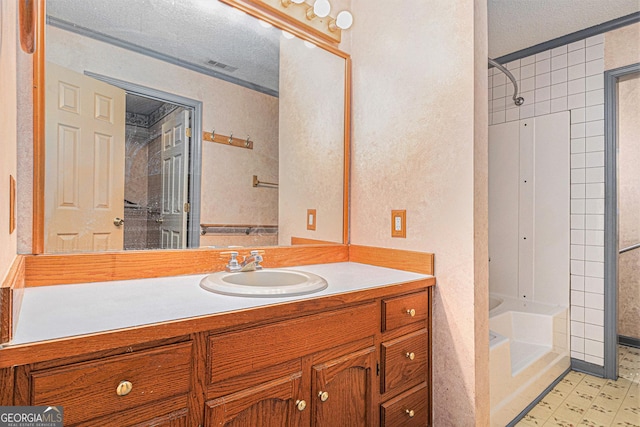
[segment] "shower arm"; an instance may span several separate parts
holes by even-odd
[[[503,72],[511,81],[514,87],[514,91],[512,99],[513,99],[515,105],[520,106],[524,103],[524,98],[518,96],[518,85],[516,80],[510,71],[500,64],[494,60],[488,57],[488,63]]]

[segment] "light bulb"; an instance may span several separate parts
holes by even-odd
[[[339,12],[336,18],[336,26],[341,29],[344,30],[348,29],[352,26],[353,22],[353,18],[352,14],[348,11],[343,11]]]
[[[284,30],[282,30],[282,34],[284,38],[289,39],[293,39],[295,36],[292,34]]]
[[[316,45],[308,41],[304,41],[304,45],[308,48],[310,49],[314,49],[316,46]]]
[[[292,0],[290,1],[296,4],[300,4],[304,3],[305,0]]]
[[[262,20],[258,20],[259,24],[264,28],[272,28],[272,24],[271,24],[267,22]]]
[[[321,18],[323,18],[329,15],[331,6],[328,0],[316,0],[313,7],[313,11],[315,15]]]

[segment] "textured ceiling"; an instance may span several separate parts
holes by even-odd
[[[488,41],[489,57],[496,58],[547,41],[627,15],[640,11],[640,0],[488,0]]]
[[[81,31],[101,34],[198,66],[277,92],[279,79],[279,38],[282,33],[274,28],[264,28],[258,20],[217,1],[205,0],[112,0],[105,1],[88,0],[47,0],[47,15],[59,21],[81,27]],[[224,64],[233,68],[222,68],[213,66],[210,61]]]

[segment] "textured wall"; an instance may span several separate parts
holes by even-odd
[[[640,22],[635,24],[623,27],[606,33],[605,38],[605,44],[606,46],[604,58],[605,62],[605,71],[640,62]]]
[[[477,71],[480,79],[486,78],[486,28],[485,5],[478,3],[478,16],[474,16],[475,6],[473,0],[459,0],[448,2],[409,0],[391,9],[387,1],[353,0],[352,5],[357,24],[351,34],[353,65],[353,132],[351,226],[351,243],[432,252],[436,255],[436,274],[438,281],[435,294],[433,346],[434,400],[434,424],[463,426],[487,424],[487,357],[486,210],[486,106],[485,83],[474,79]],[[407,209],[407,239],[390,238],[391,209]],[[478,59],[485,63],[485,68],[476,62],[474,38],[478,41]]]
[[[254,142],[254,150],[249,150],[203,141],[202,173],[201,223],[277,224],[277,191],[252,187],[252,175],[258,175],[261,180],[269,180],[277,177],[278,163],[278,99],[267,95],[145,56],[55,28],[47,27],[47,59],[79,72],[86,70],[197,100],[203,101],[203,131],[215,129],[217,133],[245,138],[249,135]]]
[[[2,110],[0,117],[0,142],[2,146],[0,160],[0,283],[3,280],[15,257],[17,248],[16,232],[9,234],[9,175],[16,177],[17,115],[17,58],[19,47],[19,43],[17,39],[17,2],[8,2],[2,1],[0,6],[0,103]]]
[[[619,245],[620,249],[636,244],[640,242],[640,173],[637,168],[640,163],[640,97],[640,73],[636,73],[625,78],[621,78],[618,84],[618,179]],[[640,338],[640,248],[620,254],[618,269],[618,333],[624,336]]]
[[[345,60],[318,48],[309,49],[300,39],[282,39],[280,53],[280,114],[279,139],[280,143],[279,206],[279,245],[290,245],[292,236],[341,243],[343,239],[344,114],[344,80]],[[307,230],[306,217],[307,209],[316,209],[316,231]],[[313,114],[301,114],[304,110]]]

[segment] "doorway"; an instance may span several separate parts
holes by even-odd
[[[638,273],[640,269],[640,173],[637,166],[640,161],[640,121],[640,63],[605,72],[605,111],[606,115],[605,188],[605,377],[613,379],[618,377],[618,341],[627,345],[640,346],[640,277]]]

